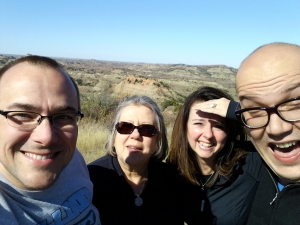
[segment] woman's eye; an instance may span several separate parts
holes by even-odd
[[[217,129],[224,130],[225,130],[225,127],[221,125],[217,125],[215,126]]]
[[[195,123],[193,124],[195,125],[203,125],[203,123],[199,122]]]

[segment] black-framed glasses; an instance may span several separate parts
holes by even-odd
[[[77,112],[60,113],[54,114],[50,116],[42,116],[41,114],[33,112],[21,111],[6,111],[0,110],[0,114],[6,117],[7,121],[9,125],[16,128],[21,131],[30,131],[36,128],[43,120],[43,119],[48,118],[50,122],[53,126],[62,130],[69,130],[73,128],[78,125],[81,119],[84,115],[84,114],[79,111]]]
[[[238,109],[235,113],[238,119],[247,127],[251,129],[261,128],[267,126],[269,122],[271,113],[275,113],[283,120],[287,122],[292,122],[299,121],[300,119],[300,96],[298,96],[285,101],[278,104],[272,107],[259,107],[247,108],[239,110]]]
[[[144,124],[137,126],[133,125],[132,123],[126,122],[118,122],[115,126],[116,129],[118,133],[123,134],[130,134],[135,130],[133,129],[137,129],[140,134],[141,135],[147,137],[153,137],[157,132],[157,128],[153,125],[148,124]]]

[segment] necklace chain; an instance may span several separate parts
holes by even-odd
[[[143,183],[143,185],[139,194],[134,193],[138,198],[141,194],[144,188],[146,181]]]
[[[136,197],[134,201],[136,206],[138,206],[138,207],[142,205],[143,204],[143,200],[140,196],[142,192],[144,189],[145,184],[147,181],[146,179],[145,182],[144,182],[141,190],[139,194],[136,194],[134,193]]]
[[[202,182],[200,178],[199,180],[202,187],[201,188],[203,191],[204,189],[206,184],[210,181],[212,177],[215,173],[214,171],[209,177],[204,184]]]

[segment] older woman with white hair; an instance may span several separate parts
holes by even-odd
[[[132,96],[119,104],[112,125],[112,129],[106,147],[107,155],[93,162],[88,166],[91,179],[94,184],[94,191],[93,204],[99,209],[101,221],[103,225],[112,224],[116,225],[119,224],[183,224],[183,220],[181,217],[181,209],[182,206],[179,188],[176,181],[176,173],[172,172],[162,160],[166,157],[168,147],[166,135],[166,130],[162,115],[158,106],[151,98],[144,96]]]

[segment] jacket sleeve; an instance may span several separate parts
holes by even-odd
[[[235,112],[237,109],[239,105],[239,102],[231,101],[230,102],[230,103],[228,107],[227,113],[226,114],[226,118],[233,120],[237,120],[235,121],[239,120],[236,118]]]

